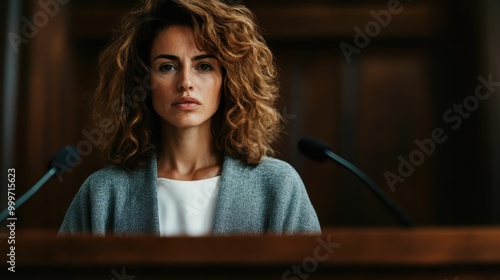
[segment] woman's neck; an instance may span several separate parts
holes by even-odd
[[[216,151],[211,131],[210,123],[196,127],[184,128],[178,128],[168,124],[163,124],[161,130],[161,140],[158,158],[158,177],[167,178],[177,180],[199,180],[214,177],[221,174],[222,154]]]

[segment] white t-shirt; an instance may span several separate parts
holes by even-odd
[[[182,181],[163,178],[158,178],[158,204],[159,216],[160,234],[164,236],[181,235],[199,236],[209,234],[212,229],[216,199],[218,192],[220,180],[220,176],[211,178],[193,181]]]

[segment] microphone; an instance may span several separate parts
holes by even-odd
[[[369,187],[385,204],[400,220],[405,227],[412,227],[413,225],[411,219],[407,213],[395,202],[372,180],[363,172],[358,168],[346,160],[336,154],[324,143],[310,137],[303,137],[298,144],[298,149],[307,157],[316,161],[322,161],[329,159],[334,161],[351,171],[365,182]]]
[[[9,207],[3,210],[0,214],[0,222],[7,218],[12,213],[14,209],[16,210],[25,202],[39,190],[50,178],[56,174],[61,174],[67,171],[69,164],[69,157],[73,157],[72,163],[80,161],[80,155],[77,150],[76,146],[71,146],[69,145],[64,148],[58,151],[52,159],[49,164],[49,171],[30,189],[18,199],[14,203],[15,208],[9,205]]]

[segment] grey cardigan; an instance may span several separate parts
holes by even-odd
[[[225,156],[223,164],[219,191],[216,203],[212,232],[216,235],[255,233],[320,233],[321,230],[317,216],[301,179],[295,170],[289,164],[277,159],[266,157],[256,166],[248,166],[229,156]],[[113,166],[105,168],[94,173],[85,181],[72,202],[66,214],[59,233],[80,233],[84,232],[102,235],[107,233],[120,234],[159,234],[159,226],[157,192],[157,167],[156,158],[152,158],[148,165],[132,172]]]

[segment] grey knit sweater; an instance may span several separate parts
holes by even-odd
[[[220,184],[213,221],[213,234],[218,235],[254,233],[320,233],[320,227],[318,219],[301,179],[297,173],[289,164],[277,159],[266,157],[256,166],[248,166],[229,156],[225,156],[223,164]],[[157,161],[153,157],[149,165],[132,172],[113,166],[97,171],[86,180],[70,205],[60,229],[60,234],[68,233],[119,234],[140,234],[147,233],[159,235],[159,227],[157,189]]]

